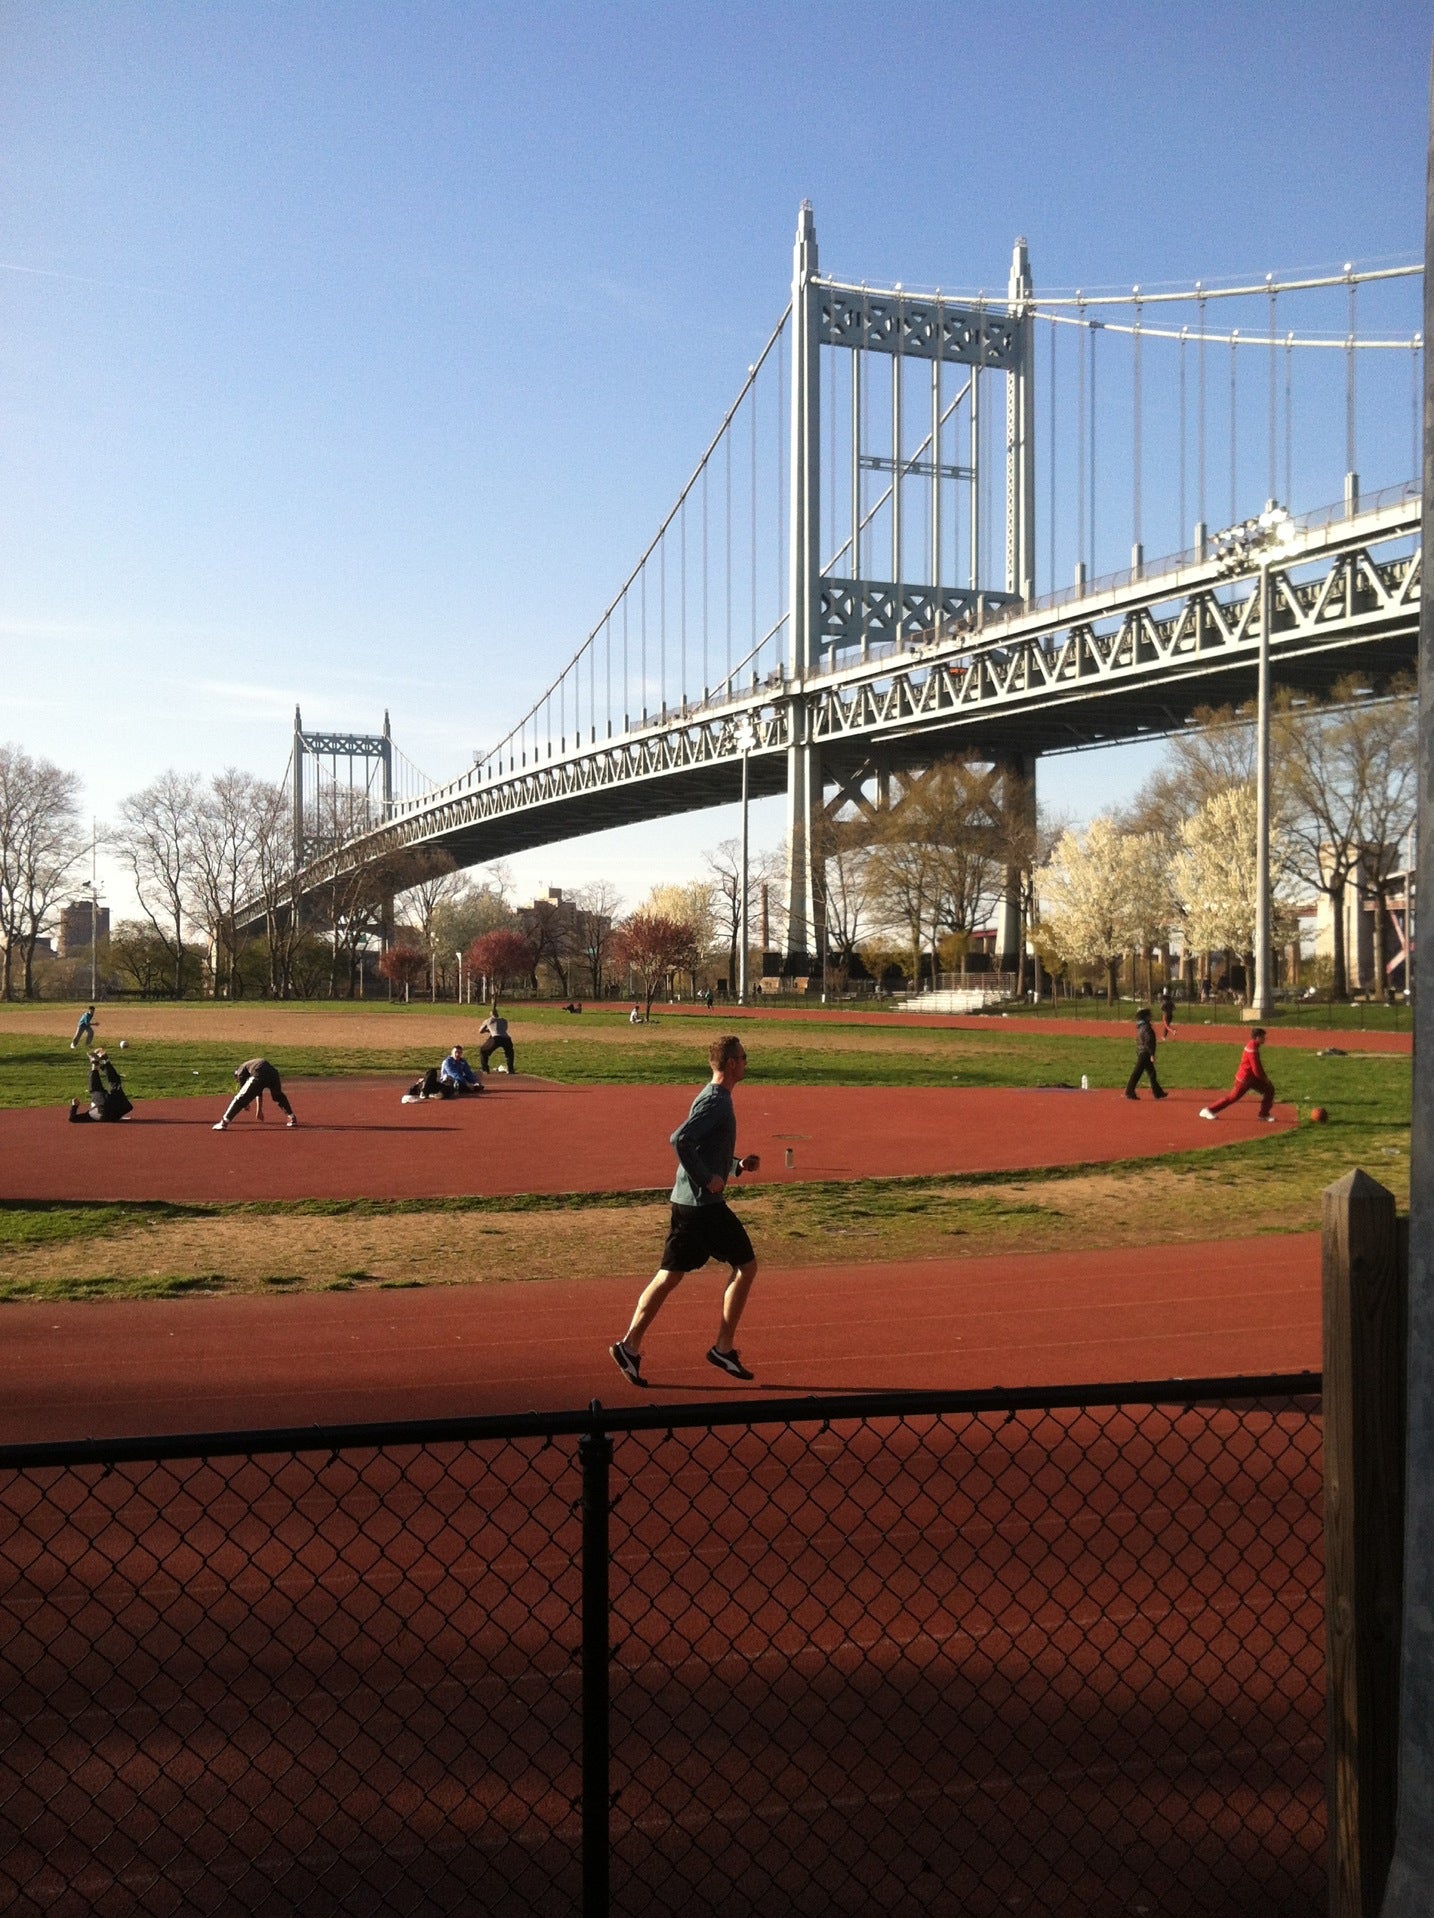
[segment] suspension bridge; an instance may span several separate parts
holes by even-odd
[[[398,848],[436,847],[464,866],[625,824],[781,792],[787,794],[787,966],[803,972],[824,944],[820,821],[845,807],[889,804],[892,777],[957,752],[1016,776],[1030,805],[1041,755],[1175,731],[1201,706],[1250,701],[1262,653],[1279,684],[1313,696],[1347,673],[1375,689],[1414,664],[1420,599],[1419,480],[1421,334],[1359,327],[1359,305],[1419,280],[1418,264],[1036,299],[1025,241],[1017,241],[1004,297],[869,287],[821,275],[812,208],[801,207],[789,304],[656,535],[567,665],[514,725],[456,778],[433,785],[382,735],[306,734],[296,712],[292,762],[296,900]],[[1280,325],[1281,302],[1341,301],[1343,326]],[[1021,924],[1014,877],[999,928],[998,964],[1012,970]],[[1172,552],[1146,556],[1157,505],[1178,531]],[[1360,487],[1361,422],[1383,484]],[[1295,513],[1295,444],[1301,444],[1301,493],[1335,502]],[[1225,301],[1264,324],[1212,326]],[[1119,569],[1097,572],[1123,519]],[[304,763],[328,756],[330,777],[304,782]]]

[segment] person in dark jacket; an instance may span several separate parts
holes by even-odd
[[[714,1258],[731,1268],[731,1279],[725,1291],[717,1340],[705,1355],[709,1363],[741,1381],[754,1377],[735,1350],[735,1333],[758,1267],[746,1229],[727,1204],[723,1195],[728,1181],[760,1167],[759,1155],[735,1156],[736,1120],[731,1091],[745,1075],[748,1058],[739,1038],[728,1035],[714,1041],[708,1051],[713,1077],[694,1100],[687,1119],[670,1137],[680,1165],[671,1197],[671,1226],[656,1275],[641,1294],[627,1332],[608,1350],[628,1382],[641,1387],[640,1354],[641,1340],[666,1299],[686,1274]]]
[[[288,1116],[286,1125],[293,1129],[298,1123],[283,1086],[279,1073],[267,1059],[255,1058],[245,1062],[235,1069],[233,1076],[239,1083],[239,1090],[221,1118],[214,1126],[213,1130],[225,1130],[234,1118],[257,1098],[262,1100],[262,1095],[267,1092]]]
[[[1160,1100],[1168,1096],[1160,1085],[1155,1068],[1157,1042],[1149,1008],[1138,1011],[1136,1029],[1137,1059],[1125,1090],[1125,1097],[1134,1101],[1137,1097],[1137,1085],[1142,1075],[1148,1075],[1154,1098]]]
[[[71,1100],[69,1122],[116,1122],[127,1117],[133,1109],[132,1103],[124,1092],[121,1077],[103,1050],[97,1049],[88,1054],[90,1064],[89,1085],[89,1109],[81,1109],[79,1100]]]
[[[403,1095],[401,1102],[406,1104],[424,1102],[434,1099],[449,1099],[457,1096],[457,1087],[443,1078],[438,1067],[430,1066],[419,1080],[413,1083]]]
[[[1175,1001],[1172,988],[1168,982],[1162,988],[1159,1001],[1162,1020],[1162,1039],[1169,1039],[1173,1034],[1175,1019]]]

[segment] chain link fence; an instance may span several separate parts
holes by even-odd
[[[1303,1918],[1325,1909],[1321,1423],[1316,1376],[1063,1392],[892,1395],[95,1444],[0,1451],[0,1901],[11,1914],[623,1914],[1081,1914],[1219,1914]]]

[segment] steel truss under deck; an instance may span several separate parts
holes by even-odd
[[[309,864],[299,880],[300,896],[316,891],[339,873],[406,846],[443,847],[465,865],[611,827],[736,800],[745,754],[754,797],[785,791],[788,749],[797,743],[819,747],[827,778],[839,781],[877,753],[916,764],[948,751],[1047,753],[1176,730],[1199,705],[1249,700],[1259,645],[1260,565],[1252,559],[1233,577],[1215,560],[1188,559],[1155,575],[1132,576],[1029,613],[999,609],[999,623],[974,630],[946,619],[882,654],[797,678],[784,671],[719,704],[675,710],[620,738],[572,746],[536,767],[484,779],[479,768],[413,802],[394,802],[388,824]],[[1337,673],[1359,670],[1377,684],[1414,662],[1420,603],[1419,501],[1409,500],[1296,534],[1287,549],[1266,559],[1271,585],[1271,656],[1277,682],[1296,688],[1324,688]]]

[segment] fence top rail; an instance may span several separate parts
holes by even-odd
[[[524,1438],[551,1438],[606,1433],[864,1420],[919,1415],[1002,1413],[1239,1403],[1320,1396],[1322,1373],[1302,1372],[1043,1387],[818,1394],[707,1405],[680,1404],[609,1407],[595,1400],[584,1410],[132,1437],[0,1445],[0,1471],[171,1460],[204,1460],[275,1454],[359,1451]]]

